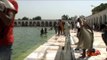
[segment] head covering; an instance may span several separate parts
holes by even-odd
[[[82,20],[86,20],[85,17],[86,16],[81,15],[79,18]]]
[[[18,10],[18,5],[16,0],[9,0],[15,9],[14,9],[16,12],[17,14]]]

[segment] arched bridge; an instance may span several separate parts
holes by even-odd
[[[53,25],[59,21],[57,20],[15,20],[14,24],[16,24],[14,25],[18,27],[19,26],[32,26],[37,27],[35,26],[42,27],[46,27],[55,26]],[[72,20],[66,20],[70,23],[73,23]]]

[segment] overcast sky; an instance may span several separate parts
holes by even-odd
[[[102,3],[107,3],[107,1],[105,0],[100,1],[102,0],[92,0],[94,1],[90,0],[92,1],[88,0],[87,1],[83,0],[75,0],[77,1],[73,0],[72,1],[68,0],[50,0],[52,1],[48,0],[17,0],[19,5],[19,11],[17,15],[16,14],[16,18],[21,18],[25,16],[31,18],[37,16],[41,16],[43,20],[44,19],[60,19],[62,15],[64,15],[65,14],[71,16],[69,17],[77,15],[78,16],[82,15],[87,16],[91,15],[92,14],[91,10],[96,6],[100,5]]]

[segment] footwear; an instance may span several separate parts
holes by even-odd
[[[85,49],[81,55],[83,55],[79,58],[85,58],[86,56],[86,54]]]

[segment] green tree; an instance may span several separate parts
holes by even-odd
[[[29,20],[29,18],[27,17],[23,17],[22,20]]]
[[[37,16],[33,18],[31,19],[33,20],[41,20],[41,16]]]
[[[21,20],[21,18],[16,19],[19,20]]]
[[[104,10],[107,8],[107,3],[103,4],[105,3],[101,3],[100,5],[92,9],[92,14],[95,14]]]
[[[64,20],[68,20],[69,18],[69,16],[67,15],[62,15],[61,19]]]
[[[69,20],[76,20],[77,18],[76,14],[75,16],[69,18]]]

